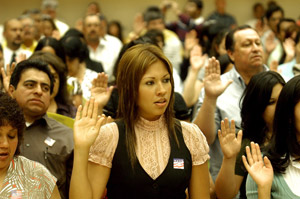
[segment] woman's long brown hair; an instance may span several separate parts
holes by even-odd
[[[172,74],[172,65],[163,53],[162,50],[155,46],[150,44],[140,44],[130,48],[125,52],[120,61],[119,65],[119,69],[117,75],[117,85],[119,97],[118,110],[118,118],[123,120],[125,124],[125,128],[126,146],[132,167],[134,167],[136,160],[136,155],[135,151],[136,143],[136,137],[134,129],[134,126],[138,119],[138,109],[137,104],[139,85],[141,80],[143,76],[151,65],[157,61],[161,61],[166,67],[170,75],[172,89],[169,103],[166,110],[164,114],[166,120],[166,124],[168,128],[169,138],[173,138],[176,142],[179,148],[179,143],[175,131],[175,126],[173,109],[174,99],[174,82]]]

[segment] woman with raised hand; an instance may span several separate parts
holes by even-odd
[[[242,162],[242,155],[246,155],[245,147],[250,145],[251,141],[258,143],[261,147],[265,147],[269,142],[271,138],[273,130],[272,127],[276,104],[281,90],[285,83],[282,77],[278,73],[271,71],[267,71],[258,74],[252,77],[242,97],[241,112],[243,136],[242,142],[238,142],[233,133],[229,134],[222,131],[219,137],[221,148],[224,155],[222,165],[216,181],[216,190],[217,196],[227,198],[234,198],[239,192],[239,198],[246,198],[245,186],[248,173],[247,172]],[[230,126],[235,129],[234,123]]]
[[[242,157],[244,165],[252,179],[254,180],[257,185],[257,197],[255,198],[262,199],[267,199],[271,197],[270,192],[272,184],[273,178],[273,169],[270,161],[267,156],[263,157],[262,156],[259,145],[254,143],[255,142],[251,142],[251,153],[250,151],[250,147],[248,146],[246,147],[247,161],[245,156],[243,155]]]
[[[267,190],[270,198],[300,199],[300,193],[299,187],[300,181],[300,76],[295,76],[284,86],[279,96],[274,117],[273,128],[273,136],[265,153],[264,153],[271,162],[274,172],[274,177],[272,183],[263,187],[269,186],[269,190],[261,189],[260,183],[252,174],[253,178],[248,176],[246,186],[247,198],[258,198],[263,190],[264,194]],[[263,175],[258,179],[263,180]]]
[[[175,120],[173,114],[174,83],[172,76],[172,66],[159,48],[152,45],[145,44],[135,46],[127,50],[121,59],[117,77],[117,84],[119,95],[119,105],[118,110],[119,120],[102,126],[99,133],[100,126],[103,119],[97,120],[97,103],[95,104],[93,99],[86,104],[80,118],[81,107],[77,115],[74,130],[74,164],[71,181],[70,198],[100,198],[107,186],[107,198],[186,198],[186,189],[188,189],[189,198],[209,198],[208,145],[204,136],[196,125]],[[86,120],[86,126],[80,120]]]

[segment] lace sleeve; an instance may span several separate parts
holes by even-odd
[[[91,147],[89,154],[89,158],[88,160],[94,163],[111,168],[112,166],[112,162],[115,151],[117,147],[119,136],[117,124],[113,122],[105,125],[101,127],[100,132],[94,143]]]
[[[200,165],[204,163],[210,158],[208,154],[209,150],[209,147],[206,138],[200,130],[195,124],[188,123],[181,121],[183,137],[185,142],[185,143],[191,154],[193,167],[195,165]]]

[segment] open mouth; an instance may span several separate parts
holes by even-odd
[[[160,99],[160,100],[155,102],[156,105],[161,106],[165,106],[167,104],[167,100],[165,99]]]
[[[0,159],[6,159],[9,155],[9,153],[0,153]]]

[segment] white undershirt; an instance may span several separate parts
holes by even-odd
[[[300,196],[300,191],[299,187],[300,183],[300,162],[298,161],[294,161],[293,162],[294,158],[290,158],[291,161],[285,172],[285,174],[283,174],[283,177],[285,181],[291,190],[295,195]]]

